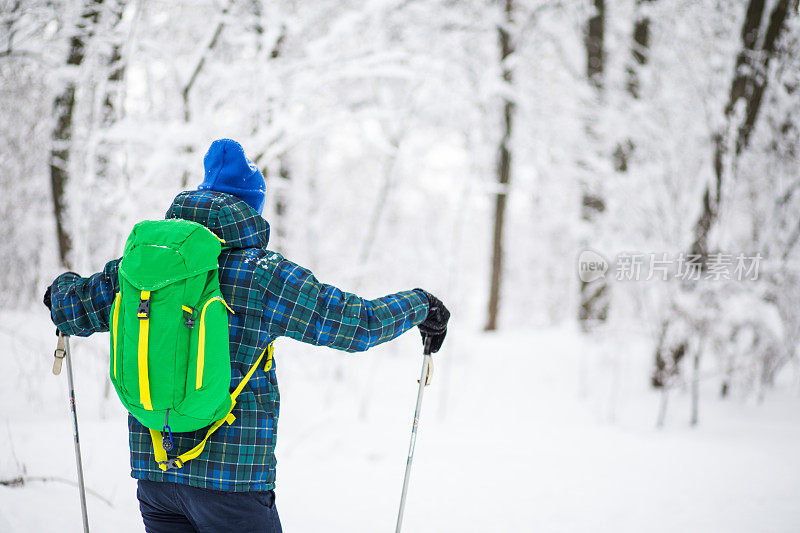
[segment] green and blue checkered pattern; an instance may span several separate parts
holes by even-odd
[[[420,291],[406,291],[369,301],[319,282],[308,270],[267,249],[269,226],[249,205],[227,194],[210,191],[187,191],[178,195],[167,213],[167,218],[180,218],[199,222],[226,241],[220,259],[219,279],[223,295],[236,314],[230,315],[230,344],[232,363],[231,391],[237,385],[269,343],[277,337],[286,336],[304,342],[351,352],[361,351],[392,339],[423,321],[428,311],[427,298]],[[227,491],[271,490],[275,483],[275,448],[280,401],[275,362],[270,370],[258,369],[240,395],[233,413],[237,420],[231,425],[223,424],[209,440],[203,453],[178,470],[162,472],[155,463],[149,431],[129,415],[132,478],[169,481],[205,488]],[[103,271],[86,278],[70,273],[59,276],[52,285],[52,319],[63,333],[80,336],[108,331],[110,312],[118,286],[118,259],[108,262]],[[195,446],[206,433],[202,431],[174,434],[175,451],[183,452]]]

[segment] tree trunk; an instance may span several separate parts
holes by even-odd
[[[277,176],[280,181],[279,184],[274,184],[269,187],[275,199],[275,215],[272,221],[272,227],[274,234],[274,247],[276,251],[283,254],[287,253],[287,247],[289,220],[288,219],[292,176],[286,155],[282,154],[278,159],[278,169]]]
[[[656,427],[660,429],[663,427],[666,419],[668,405],[669,391],[669,387],[664,387],[661,392],[658,414],[656,423]]]
[[[384,164],[383,180],[373,207],[372,214],[367,220],[367,233],[358,258],[358,263],[361,267],[361,273],[357,276],[353,286],[355,291],[359,290],[367,266],[368,266],[374,246],[378,239],[379,232],[384,215],[387,208],[392,191],[395,185],[395,173],[397,162],[397,157],[403,133],[390,136],[389,143],[392,148],[391,152]]]
[[[61,90],[54,99],[53,112],[55,120],[51,135],[52,143],[49,160],[51,189],[60,263],[65,268],[71,268],[72,238],[67,219],[67,208],[65,196],[70,177],[69,170],[72,142],[73,123],[77,89],[74,71],[82,64],[85,56],[86,42],[93,36],[99,17],[102,0],[92,0],[85,3],[70,40],[69,51],[66,63],[70,76]]]
[[[769,65],[775,54],[777,42],[785,27],[790,10],[797,12],[799,0],[777,0],[767,21],[766,28],[762,29],[766,0],[749,0],[741,32],[742,46],[737,58],[727,103],[724,109],[725,124],[713,137],[713,157],[714,179],[706,186],[702,195],[701,213],[694,226],[694,236],[689,253],[699,255],[704,266],[710,252],[709,235],[717,222],[724,183],[733,179],[736,160],[748,146],[751,134],[756,124],[764,93],[767,87]],[[660,343],[656,350],[654,375],[658,375],[659,365],[663,364],[663,354],[669,350]],[[745,112],[744,117],[738,125],[734,123],[738,118],[735,110],[740,104],[744,104]],[[674,357],[670,367],[677,368],[680,361]],[[664,323],[667,328],[670,321],[668,317]],[[735,147],[730,154],[730,146]],[[659,386],[655,379],[653,385]]]
[[[221,15],[211,39],[206,45],[193,69],[189,78],[183,87],[181,92],[183,107],[183,115],[184,123],[188,125],[191,121],[190,95],[195,83],[203,69],[210,54],[216,47],[225,25],[225,18],[233,2],[230,0],[221,11]],[[184,170],[182,177],[182,188],[186,188],[189,182],[190,174],[188,170]],[[195,148],[188,143],[184,148],[184,152],[189,158],[193,153]]]
[[[702,347],[698,347],[694,355],[693,362],[693,371],[691,391],[691,414],[690,425],[693,427],[697,426],[699,419],[699,397],[700,375],[700,360],[702,349]]]
[[[604,82],[603,78],[605,63],[604,41],[605,31],[605,0],[593,0],[594,12],[588,21],[584,39],[586,50],[586,75],[590,84],[595,90],[598,102],[602,102]],[[608,283],[603,277],[591,282],[580,281],[580,300],[578,314],[579,323],[584,331],[588,331],[594,326],[607,320],[609,309],[609,295],[610,291]],[[587,180],[582,184],[581,215],[589,227],[595,226],[599,217],[605,210],[605,199]],[[585,128],[590,139],[595,139],[596,136],[591,119]]]
[[[681,342],[674,346],[667,346],[663,335],[657,347],[655,358],[655,368],[651,378],[651,383],[654,388],[660,388],[669,387],[669,379],[680,374],[680,364],[686,355],[688,346],[686,342]],[[666,333],[669,327],[669,324],[664,324],[663,329]]]
[[[650,38],[650,18],[646,13],[642,13],[644,4],[651,4],[654,0],[636,0],[636,16],[633,31],[633,39],[632,54],[633,64],[627,65],[627,88],[628,92],[634,99],[638,99],[640,95],[640,87],[639,72],[640,68],[647,64],[648,58]]]
[[[708,238],[717,219],[723,184],[730,176],[725,175],[735,167],[735,160],[748,146],[751,133],[755,126],[768,80],[769,65],[774,55],[778,38],[784,29],[791,4],[797,9],[798,1],[779,0],[773,9],[765,31],[761,31],[765,0],[750,0],[741,32],[742,48],[737,57],[733,80],[730,88],[728,101],[724,111],[725,121],[724,127],[714,136],[714,182],[706,187],[703,194],[701,215],[695,225],[695,236],[690,252],[706,257],[709,253]],[[735,110],[739,102],[743,102],[745,109],[744,119],[737,127],[733,122],[736,118]],[[730,146],[734,146],[733,161],[728,161]],[[764,37],[760,50],[756,47],[763,32]],[[732,140],[729,132],[734,131]]]
[[[121,87],[125,72],[125,65],[122,55],[123,44],[122,37],[112,29],[111,44],[111,53],[108,59],[107,68],[106,84],[102,98],[103,102],[100,119],[100,128],[110,128],[122,116]],[[107,143],[103,143],[103,146],[99,147],[97,155],[97,177],[102,180],[114,175],[113,171],[109,168],[111,164],[110,152],[113,148]],[[117,0],[105,13],[111,17],[110,27],[116,28],[122,18],[126,2],[121,0]]]
[[[277,172],[270,172],[272,164],[266,165],[264,175],[266,180],[270,182],[274,173],[279,181],[267,184],[267,190],[271,192],[268,196],[274,198],[274,215],[271,219],[274,238],[272,242],[275,250],[280,253],[287,253],[287,248],[289,221],[289,211],[291,191],[292,173],[287,152],[283,151],[277,155]],[[287,34],[287,26],[282,24],[279,34],[269,51],[265,59],[270,62],[281,58]],[[271,93],[267,98],[267,114],[265,122],[267,127],[272,127],[275,122],[275,98]],[[257,51],[262,51],[261,36],[264,30],[260,23],[261,18],[260,5],[254,4],[257,23],[255,30],[258,37]],[[253,160],[257,163],[265,154],[261,153]],[[337,376],[343,375],[343,371],[340,367],[337,371]]]
[[[585,43],[587,54],[586,72],[590,83],[598,90],[603,90],[603,78],[605,62],[604,44],[605,26],[605,0],[593,0],[593,5],[594,11],[587,24],[585,39]]]
[[[646,12],[646,4],[651,4],[656,0],[636,0],[635,12],[636,11],[633,29],[631,55],[632,62],[626,66],[627,80],[626,89],[631,98],[638,100],[641,95],[641,89],[640,72],[647,63],[649,58],[650,34],[650,18]],[[628,171],[630,159],[635,149],[635,144],[630,137],[617,144],[613,156],[614,167],[617,172],[624,173]]]
[[[514,103],[507,95],[503,103],[503,130],[498,150],[498,158],[496,167],[498,188],[495,199],[494,233],[493,238],[488,317],[485,330],[492,331],[497,329],[502,278],[503,246],[503,237],[504,221],[511,171],[511,156],[510,145],[513,123]],[[509,33],[514,17],[514,0],[504,0],[504,23],[497,28],[501,54],[500,59],[503,80],[507,86],[511,86],[513,82],[513,74],[507,60],[514,52],[514,44]]]
[[[113,124],[117,119],[120,113],[120,86],[125,74],[125,64],[122,57],[123,41],[121,36],[114,35],[111,45],[111,53],[108,60],[108,68],[107,85],[103,99],[102,126],[107,127]],[[116,28],[122,18],[126,5],[126,1],[118,0],[114,3],[112,8],[107,11],[108,15],[112,17],[111,26]]]

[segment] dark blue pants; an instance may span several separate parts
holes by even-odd
[[[282,531],[275,503],[274,491],[246,492],[228,492],[197,488],[182,484],[139,480],[137,493],[146,533],[215,533],[219,532],[254,533],[281,533]]]

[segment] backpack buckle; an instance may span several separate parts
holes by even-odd
[[[161,461],[157,463],[160,465],[164,465],[167,470],[178,469],[182,468],[183,464],[178,457],[167,461]]]
[[[183,316],[185,320],[184,323],[187,327],[191,329],[195,326],[194,313],[194,309],[190,308],[186,306],[183,306]]]
[[[149,319],[150,311],[150,299],[140,299],[139,305],[137,313],[137,317],[141,319]]]

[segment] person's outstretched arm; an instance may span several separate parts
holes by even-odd
[[[109,328],[109,318],[115,295],[119,291],[118,270],[120,258],[107,263],[103,271],[84,278],[73,272],[68,272],[57,277],[44,295],[44,303],[50,308],[52,321],[63,334],[78,336],[88,336],[96,332],[107,332]]]
[[[264,290],[263,294],[264,314],[270,333],[274,336],[286,336],[307,343],[329,347],[350,352],[363,351],[394,338],[424,321],[428,315],[429,301],[422,290],[409,290],[370,300],[343,291],[330,285],[319,282],[310,271],[284,258],[279,254],[267,251],[267,256],[258,262]]]

